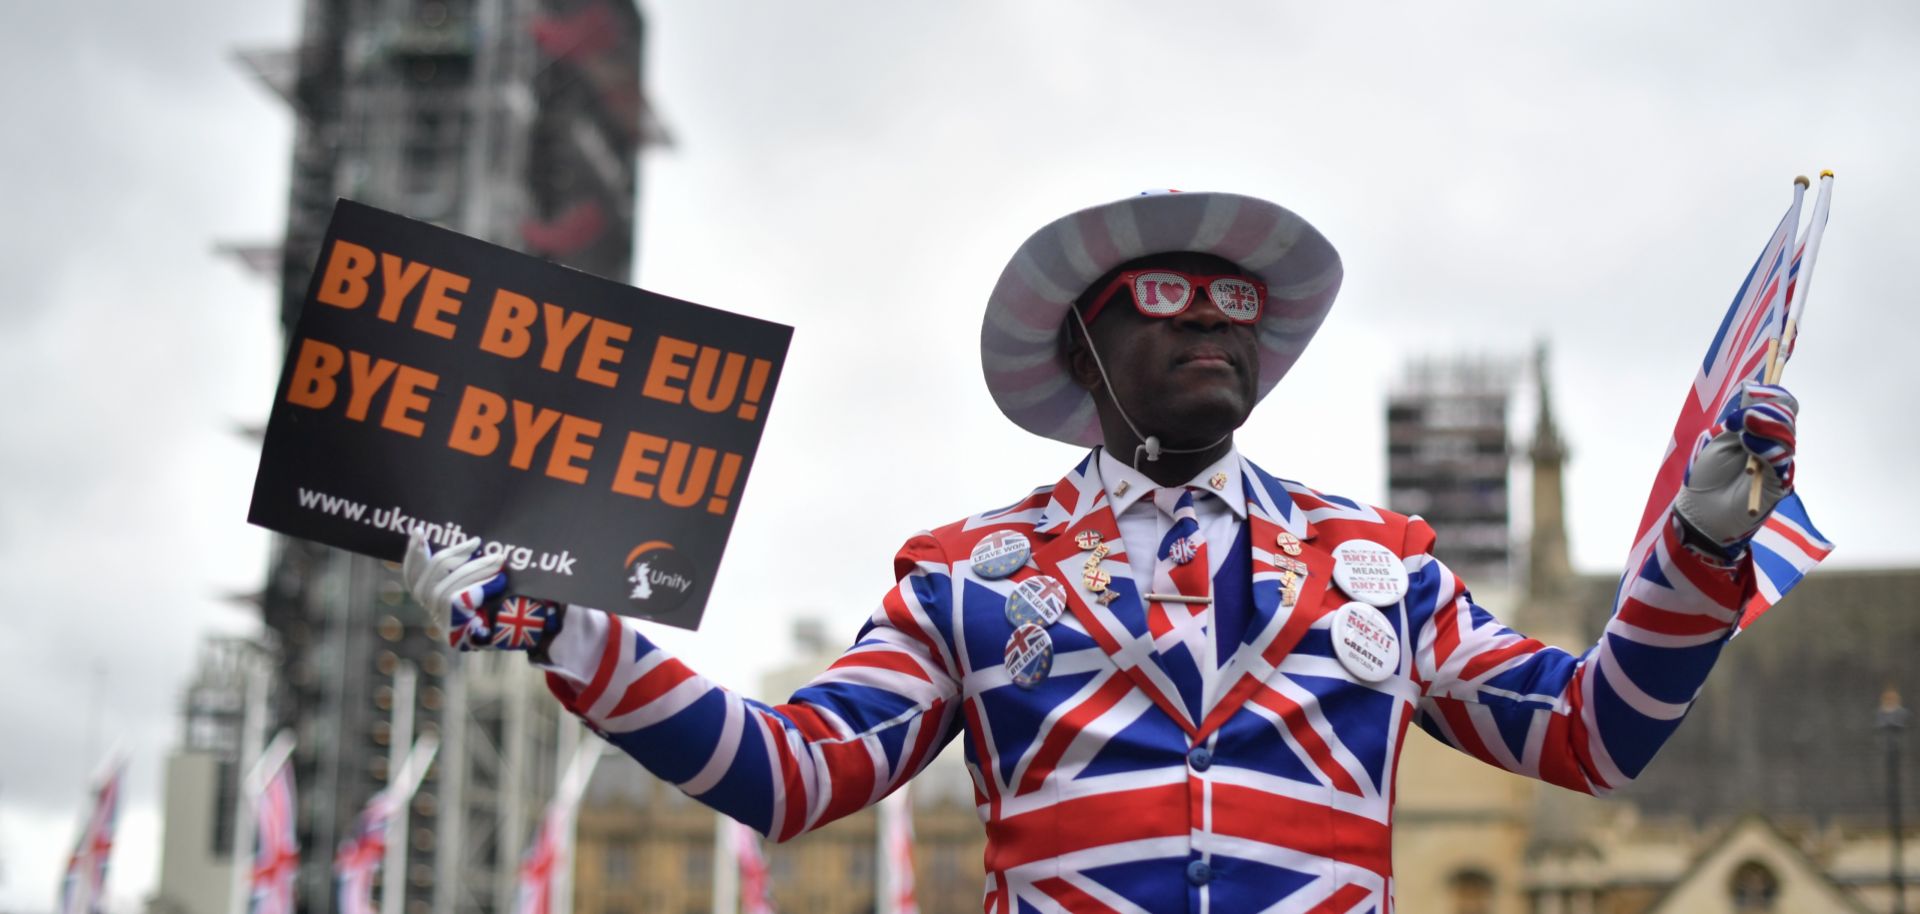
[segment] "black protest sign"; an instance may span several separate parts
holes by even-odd
[[[285,362],[265,440],[248,520],[269,529],[381,558],[400,559],[409,529],[419,528],[438,549],[471,535],[507,555],[512,591],[697,628],[751,469],[791,335],[791,328],[635,289],[343,199],[336,208]]]

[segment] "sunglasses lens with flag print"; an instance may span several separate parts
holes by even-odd
[[[1149,317],[1169,318],[1185,312],[1196,299],[1195,289],[1205,289],[1208,297],[1223,314],[1235,322],[1252,324],[1258,320],[1264,302],[1266,290],[1259,282],[1244,277],[1225,275],[1200,275],[1165,269],[1124,271],[1095,298],[1085,314],[1085,320],[1091,322],[1122,289],[1128,290],[1138,311]]]

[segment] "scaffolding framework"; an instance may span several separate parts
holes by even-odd
[[[336,199],[346,197],[623,282],[631,275],[639,150],[664,138],[641,93],[642,20],[631,0],[306,0],[299,44],[291,50],[247,50],[238,58],[296,117],[286,233],[280,244],[235,247],[244,262],[278,276],[283,331],[295,327]],[[277,536],[260,607],[282,650],[274,718],[297,733],[296,776],[301,785],[300,838],[308,853],[299,888],[304,911],[329,913],[336,907],[329,858],[367,799],[387,783],[394,672],[405,663],[421,670],[415,710],[419,731],[439,734],[443,750],[412,803],[408,871],[384,876],[405,886],[407,914],[492,914],[512,910],[517,860],[554,782],[559,710],[535,672],[518,656],[451,656],[428,636],[425,612],[407,597],[394,565]]]

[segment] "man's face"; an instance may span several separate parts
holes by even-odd
[[[1234,322],[1219,310],[1203,288],[1197,288],[1197,299],[1183,312],[1170,318],[1147,317],[1134,306],[1130,290],[1122,289],[1101,310],[1089,329],[1118,401],[1145,434],[1159,435],[1168,446],[1190,446],[1209,442],[1242,425],[1256,403],[1259,368],[1255,325]],[[1134,259],[1089,288],[1096,294],[1121,270],[1168,268],[1195,274],[1251,275],[1221,257],[1195,253],[1167,253]],[[1075,378],[1088,390],[1099,391],[1101,379],[1084,344],[1069,349],[1069,359]]]

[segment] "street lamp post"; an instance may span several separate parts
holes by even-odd
[[[1901,766],[1900,759],[1903,738],[1909,711],[1902,706],[1900,696],[1894,688],[1889,687],[1882,693],[1877,726],[1885,735],[1888,783],[1888,805],[1892,852],[1891,857],[1891,882],[1894,914],[1906,914],[1903,865],[1902,817],[1900,785]]]

